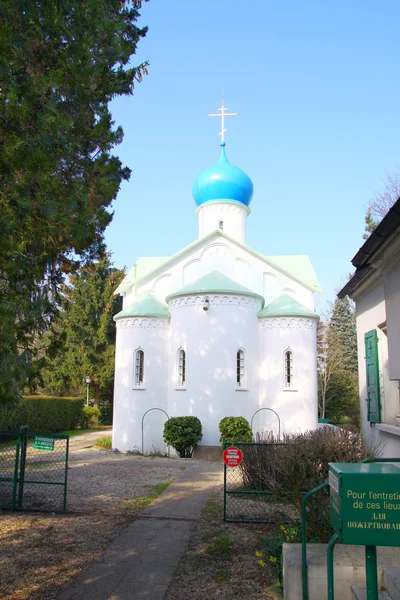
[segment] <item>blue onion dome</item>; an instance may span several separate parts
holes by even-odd
[[[225,153],[225,142],[221,142],[221,153],[218,162],[214,165],[206,169],[198,175],[193,185],[192,193],[197,206],[214,201],[223,201],[238,202],[247,206],[250,204],[253,194],[253,183],[246,173],[239,168],[230,164]]]

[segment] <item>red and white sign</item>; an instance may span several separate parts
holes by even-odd
[[[229,447],[224,451],[223,455],[223,459],[225,464],[230,467],[235,467],[240,465],[243,459],[243,455],[241,450],[236,447],[231,446],[233,447]]]

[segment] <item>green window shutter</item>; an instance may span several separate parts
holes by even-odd
[[[364,341],[365,339],[366,376],[366,385],[368,408],[368,421],[376,423],[381,423],[380,388],[378,355],[378,342],[376,329],[365,334]]]

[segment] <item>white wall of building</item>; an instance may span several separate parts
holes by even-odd
[[[115,383],[114,392],[113,448],[122,452],[142,450],[141,445],[141,436],[142,418],[145,412],[151,408],[160,408],[167,411],[169,319],[159,318],[126,318],[117,320]],[[156,451],[164,452],[166,448],[163,438],[163,428],[166,417],[161,411],[151,411],[146,417],[144,423],[144,447],[145,453]],[[135,388],[134,373],[134,353],[140,347],[144,353],[144,387]]]
[[[270,317],[260,319],[259,333],[260,337],[260,386],[259,407],[271,408],[278,413],[281,421],[281,433],[292,433],[303,432],[318,427],[317,360],[316,331],[317,319],[285,317]],[[277,420],[271,412],[261,411],[254,422],[253,431],[272,428],[277,434]],[[293,353],[293,387],[285,388],[285,376],[284,356],[287,349]]]
[[[194,415],[201,420],[203,427],[203,438],[200,445],[219,445],[219,423],[225,416],[243,416],[250,421],[252,415],[258,407],[258,367],[259,363],[258,348],[258,322],[257,313],[261,306],[260,300],[246,296],[208,294],[171,299],[169,303],[171,320],[170,354],[169,358],[170,370],[168,404],[171,416]],[[180,346],[186,351],[186,378],[185,389],[177,389],[177,353]],[[245,352],[245,368],[247,380],[245,387],[237,390],[236,368],[237,350],[242,347]],[[209,309],[206,313],[202,308],[205,297],[209,298]]]
[[[400,256],[397,256],[397,261],[393,264],[384,270],[384,284],[386,307],[386,314],[389,352],[389,375],[391,379],[400,380]]]
[[[389,380],[388,340],[385,332],[377,326],[384,324],[386,320],[385,288],[382,277],[375,277],[368,286],[364,284],[357,292],[354,297],[356,304],[358,350],[359,384],[361,417],[362,431],[366,439],[379,445],[383,456],[389,457],[400,456],[400,427],[396,428],[396,417],[399,412],[399,397],[398,382]],[[368,332],[375,329],[377,331],[378,341],[378,353],[380,380],[381,402],[382,409],[381,414],[382,424],[370,424],[367,419],[367,406],[365,348],[364,336]],[[384,431],[385,425],[389,425],[389,431]]]
[[[246,243],[246,235],[247,217],[251,210],[241,203],[227,202],[208,202],[197,208],[196,213],[198,215],[199,233],[199,239],[218,229],[222,230],[228,235],[243,243]]]

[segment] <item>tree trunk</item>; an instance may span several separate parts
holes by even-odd
[[[94,407],[98,409],[99,409],[100,391],[100,385],[97,383],[95,383],[94,386],[95,397],[94,398]],[[99,423],[99,420],[97,416],[92,419],[97,427]]]

